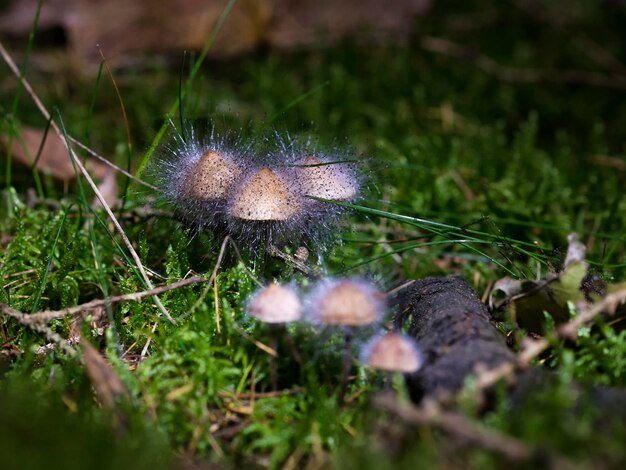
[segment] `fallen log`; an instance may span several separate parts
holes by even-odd
[[[444,399],[455,396],[462,389],[468,378],[482,370],[490,370],[510,366],[512,373],[508,391],[511,403],[521,405],[531,395],[549,386],[557,379],[556,375],[541,367],[519,367],[517,357],[507,346],[504,337],[491,322],[489,312],[472,287],[460,276],[428,278],[416,281],[392,295],[390,301],[399,308],[394,325],[400,330],[408,321],[408,334],[414,338],[424,355],[424,364],[418,372],[405,375],[411,399],[417,404],[426,398]],[[587,387],[572,381],[571,385],[572,391],[581,392],[578,396],[587,398],[607,414],[626,419],[626,390],[597,386]],[[492,387],[486,387],[483,391],[484,404],[488,407],[490,402]]]
[[[490,321],[488,310],[471,286],[460,276],[426,278],[416,281],[408,287],[400,291],[392,301],[400,307],[395,326],[400,327],[407,321],[411,321],[408,332],[417,342],[424,355],[424,365],[418,372],[406,376],[411,397],[416,403],[426,396],[430,397],[455,394],[462,388],[466,378],[477,371],[477,366],[492,369],[506,363],[514,363],[516,359],[514,354],[508,349],[502,336]]]

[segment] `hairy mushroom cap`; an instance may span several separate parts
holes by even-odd
[[[302,312],[302,306],[297,294],[293,288],[282,286],[276,283],[272,283],[258,291],[251,299],[248,305],[247,310],[250,315],[266,323],[286,323],[300,319]]]
[[[342,164],[325,163],[315,156],[311,155],[306,158],[301,166],[298,167],[297,173],[302,193],[306,195],[328,199],[347,201],[353,199],[356,195],[358,191],[358,186],[356,178],[350,174],[348,169]]]
[[[234,217],[245,220],[260,221],[285,221],[301,212],[301,205],[298,197],[282,179],[271,169],[264,167],[259,170],[245,182],[240,191],[235,194],[230,209],[230,214]]]
[[[361,279],[343,279],[321,281],[311,294],[308,304],[308,314],[311,319],[319,323],[330,325],[363,326],[371,324],[378,320],[384,312],[384,304],[382,300],[382,294],[371,284]]]
[[[214,150],[206,150],[199,159],[188,171],[183,183],[182,188],[186,196],[195,198],[201,200],[215,200],[225,198],[228,193],[232,188],[242,173],[242,169],[234,162],[223,154]]]
[[[397,332],[391,332],[373,339],[365,346],[361,358],[361,362],[372,368],[383,370],[411,373],[417,371],[421,366],[423,361],[415,343],[412,339],[401,333]]]

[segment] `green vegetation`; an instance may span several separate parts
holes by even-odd
[[[626,10],[600,8],[597,2],[557,2],[569,14],[558,29],[522,10],[489,6],[497,20],[479,28],[453,29],[450,12],[470,18],[489,2],[475,1],[432,13],[417,25],[408,45],[361,46],[346,42],[324,50],[262,52],[242,58],[207,61],[201,66],[183,102],[182,114],[200,130],[211,124],[240,132],[246,138],[271,131],[318,135],[321,142],[343,148],[344,156],[363,156],[373,184],[348,217],[334,247],[317,263],[330,273],[371,275],[386,289],[403,279],[450,274],[463,274],[480,293],[502,276],[532,279],[561,268],[569,234],[575,231],[587,245],[591,274],[600,284],[626,280],[626,159],[626,91],[623,84],[558,83],[559,71],[574,69],[616,77],[614,70],[603,70],[586,49],[569,47],[571,35],[592,38],[609,54],[626,62]],[[371,405],[373,393],[388,384],[383,377],[359,368],[349,386],[347,404],[339,405],[342,335],[297,324],[288,328],[304,362],[300,369],[281,340],[277,360],[280,393],[270,393],[268,342],[270,329],[244,315],[245,302],[264,273],[306,284],[308,280],[283,261],[273,258],[267,267],[228,248],[215,282],[190,285],[158,296],[177,324],[168,323],[151,298],[94,308],[82,323],[69,316],[51,322],[49,332],[36,331],[7,316],[0,316],[0,468],[40,468],[60,462],[77,466],[163,468],[188,460],[277,467],[336,463],[337,467],[428,466],[497,467],[505,462],[503,456],[477,447],[462,447],[435,428],[403,426]],[[60,309],[108,296],[144,291],[148,288],[128,250],[103,210],[92,208],[93,194],[86,183],[63,185],[50,177],[3,161],[0,219],[0,301],[24,313]],[[511,410],[503,390],[495,409],[481,416],[465,411],[489,427],[585,465],[617,466],[626,459],[624,422],[596,427],[594,404],[575,401],[582,413],[572,414],[569,383],[626,386],[626,335],[621,324],[598,319],[574,342],[556,341],[541,365],[556,372],[558,383]],[[176,282],[192,272],[212,274],[222,241],[208,234],[191,235],[171,214],[159,217],[150,211],[153,192],[119,175],[118,184],[127,197],[114,210],[156,286]],[[55,119],[70,134],[125,168],[128,154],[126,128],[114,90],[105,72],[82,79],[70,73],[50,75],[30,63],[24,73]],[[132,170],[136,170],[157,136],[166,113],[179,96],[179,67],[168,68],[157,59],[147,57],[142,67],[113,71],[122,95],[132,139]],[[112,411],[95,398],[90,377],[80,358],[48,345],[53,332],[66,339],[80,334],[102,352],[129,392]],[[534,82],[508,82],[463,60],[426,50],[423,37],[440,36],[485,54],[504,67],[551,70],[550,75]],[[15,78],[2,78],[0,134],[19,141],[23,126],[45,129],[47,123]],[[519,339],[525,334],[505,319],[499,327]],[[37,55],[37,35],[32,44],[14,45]]]

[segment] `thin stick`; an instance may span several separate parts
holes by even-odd
[[[215,317],[215,322],[216,326],[217,334],[221,336],[220,312],[219,307],[219,297],[217,281],[217,276],[213,276],[214,303]]]
[[[143,279],[149,290],[154,288],[148,276],[138,255],[117,219],[103,196],[71,146],[61,130],[43,104],[25,77],[22,76],[16,65],[0,40],[0,54],[14,74],[18,78],[33,100],[40,112],[51,124],[57,135],[66,147],[70,156],[89,184],[122,238],[136,264]],[[156,294],[153,299],[158,308],[165,317],[172,323],[176,323],[169,313],[165,308]]]
[[[496,452],[514,461],[528,461],[537,455],[535,449],[516,439],[505,435],[472,421],[460,414],[441,410],[435,405],[418,407],[408,404],[400,403],[395,395],[387,393],[377,397],[375,402],[378,407],[410,423],[435,426],[466,441],[477,445],[485,449]]]
[[[286,253],[285,253],[274,245],[273,244],[269,244],[266,249],[266,253],[271,256],[279,258],[291,265],[291,266],[304,274],[309,277],[314,278],[318,278],[323,276],[322,272],[319,268],[315,267],[310,267],[305,263]]]
[[[75,306],[55,311],[45,311],[29,314],[25,314],[5,304],[0,303],[0,312],[17,319],[24,325],[32,326],[46,323],[52,320],[75,315],[90,311],[94,309],[125,301],[139,301],[145,297],[157,295],[165,292],[201,282],[206,282],[206,278],[197,276],[179,281],[171,284],[144,291],[109,297],[104,299],[98,299]]]
[[[517,357],[517,364],[506,363],[498,367],[481,372],[477,377],[479,389],[489,388],[500,380],[510,377],[515,373],[518,367],[525,368],[529,366],[530,361],[536,358],[550,347],[550,341],[546,338],[542,338],[537,340],[527,340]],[[590,307],[581,310],[579,314],[571,320],[557,328],[557,332],[560,337],[575,337],[577,330],[597,316],[604,312],[614,312],[617,306],[622,303],[626,302],[626,288],[614,293],[606,295],[603,299]]]
[[[152,339],[152,336],[149,336],[140,354],[141,359],[145,358],[147,354],[148,349]],[[158,323],[159,322],[155,322],[151,330],[152,335],[156,330]]]
[[[120,173],[138,183],[153,190],[159,192],[163,192],[159,188],[146,182],[118,166],[103,156],[100,155],[89,147],[84,144],[75,138],[68,135],[68,139],[73,143],[85,151],[91,156]]]
[[[604,312],[614,312],[617,306],[622,303],[626,302],[626,289],[607,295],[601,301],[588,308],[584,309],[577,315],[573,319],[557,328],[558,336],[573,338],[575,337],[579,328],[597,316]],[[519,355],[518,360],[522,365],[526,365],[533,359],[549,348],[550,344],[547,338],[542,338],[538,340],[528,342]]]

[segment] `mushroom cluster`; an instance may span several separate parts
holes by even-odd
[[[347,385],[348,377],[352,362],[352,350],[351,341],[353,329],[377,324],[381,322],[386,311],[384,295],[369,281],[360,278],[326,279],[317,282],[302,301],[295,286],[272,283],[258,290],[250,299],[247,306],[248,314],[263,322],[273,325],[284,324],[302,319],[316,325],[321,325],[340,329],[344,339],[340,399],[343,400]],[[422,357],[414,340],[400,332],[393,331],[374,336],[361,350],[360,359],[363,364],[371,368],[393,372],[412,373],[418,370],[422,364]],[[272,368],[276,367],[272,361]]]
[[[358,162],[342,160],[321,151],[310,143],[298,144],[295,140],[288,145],[283,141],[279,146],[256,153],[254,143],[247,143],[213,133],[202,141],[191,129],[185,139],[179,134],[154,165],[153,172],[167,200],[173,205],[186,223],[197,230],[207,230],[228,234],[254,252],[261,242],[276,244],[286,241],[321,244],[344,207],[327,201],[352,202],[359,196],[361,181]]]

